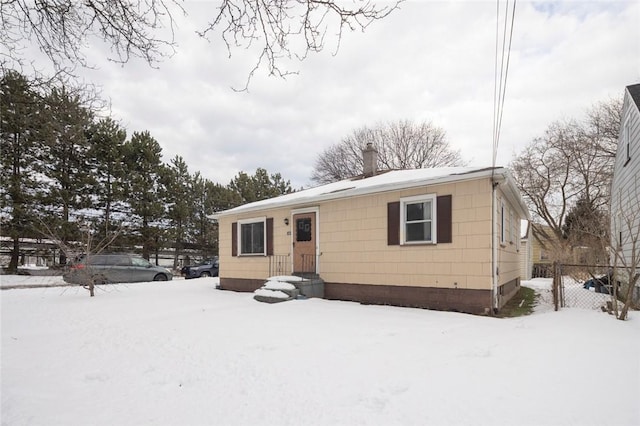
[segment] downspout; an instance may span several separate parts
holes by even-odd
[[[497,310],[497,285],[498,281],[497,272],[497,236],[496,232],[497,228],[496,223],[496,211],[497,201],[496,190],[497,184],[492,177],[491,181],[492,189],[492,200],[491,207],[492,205],[491,224],[491,275],[492,283],[491,296],[492,310],[491,314],[494,314]]]
[[[491,225],[492,233],[491,231],[492,271],[492,288],[491,292],[492,304],[492,310],[491,314],[494,314],[498,312],[498,280],[499,276],[498,263],[498,250],[497,217],[497,188],[500,183],[504,181],[504,176],[495,176],[495,172],[492,170],[491,186],[492,184],[492,204]]]

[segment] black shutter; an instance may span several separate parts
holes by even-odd
[[[437,196],[437,243],[452,243],[452,195]]]
[[[231,239],[232,239],[231,245],[232,249],[232,256],[237,256],[238,254],[237,239],[237,222],[233,222],[232,225]]]
[[[267,218],[266,221],[266,243],[267,253],[265,253],[269,256],[273,255],[274,250],[273,241],[273,218]]]
[[[388,204],[388,212],[387,231],[388,245],[400,245],[400,202],[392,202]]]

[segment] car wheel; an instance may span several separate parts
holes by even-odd
[[[100,285],[107,284],[107,281],[105,277],[101,275],[99,275],[92,277],[94,284],[95,285]]]
[[[154,277],[153,281],[166,281],[168,280],[166,275],[164,274],[158,274]]]
[[[210,272],[206,271],[205,271],[200,274],[200,277],[211,277],[211,276]]]

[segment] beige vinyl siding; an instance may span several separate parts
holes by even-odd
[[[330,282],[456,288],[486,288],[490,283],[489,277],[490,269],[483,265],[490,260],[490,252],[482,249],[489,247],[490,219],[490,207],[480,194],[491,189],[487,181],[483,183],[477,182],[465,182],[378,194],[371,196],[340,200],[321,206],[321,243],[320,274],[324,280]],[[428,194],[452,195],[452,243],[387,246],[387,204],[405,197]]]
[[[520,276],[522,280],[530,280],[532,273],[531,251],[531,247],[529,239],[523,239],[520,243]]]
[[[491,289],[491,186],[488,178],[474,181],[451,183],[328,201],[310,205],[299,205],[294,208],[315,207],[319,209],[319,238],[320,254],[318,260],[319,274],[327,282],[343,283],[477,289]],[[387,204],[405,197],[425,194],[452,195],[452,243],[387,246]],[[221,277],[264,279],[268,274],[268,259],[264,257],[231,257],[231,222],[258,216],[274,217],[274,255],[289,254],[291,250],[290,226],[284,225],[284,217],[290,217],[291,208],[272,210],[266,210],[247,215],[225,216],[220,219],[220,237]],[[507,266],[507,277],[511,275]]]
[[[496,240],[498,243],[498,285],[502,285],[507,283],[520,277],[520,262],[519,247],[517,243],[517,236],[520,235],[520,223],[521,219],[514,210],[514,208],[504,196],[499,188],[497,192],[496,219],[496,225],[498,229],[498,233]],[[501,209],[504,204],[505,218],[504,222],[505,230],[505,241],[500,244]]]
[[[235,216],[224,217],[219,219],[219,239],[220,277],[247,278],[255,278],[260,279],[267,278],[269,274],[269,256],[231,256],[232,250],[231,224],[240,220],[250,219],[258,217],[262,217],[273,218],[273,240],[274,254],[288,254],[290,250],[291,240],[287,234],[290,230],[290,226],[284,225],[284,218],[290,219],[290,211],[287,207],[286,209],[268,210],[262,211],[258,213],[251,213]]]
[[[542,247],[540,243],[536,238],[532,236],[532,255],[533,263],[551,263],[549,250]],[[547,251],[547,256],[543,260],[543,251]]]

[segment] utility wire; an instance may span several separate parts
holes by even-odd
[[[510,59],[510,55],[512,43],[513,30],[514,26],[516,5],[516,0],[514,0],[514,4],[512,10],[511,25],[509,37],[509,43],[507,52],[507,56],[505,68],[504,79],[504,85],[502,93],[500,112],[497,129],[498,130],[496,148],[496,154],[497,152],[497,144],[499,141],[501,131],[502,119],[504,110],[504,106],[506,90],[506,86],[509,67]],[[506,24],[505,27],[506,30]]]
[[[509,39],[507,45],[507,32],[509,9],[509,0],[506,1],[505,8],[504,28],[502,38],[502,50],[499,55],[500,37],[500,0],[496,0],[496,44],[494,74],[494,105],[493,128],[493,150],[492,167],[496,166],[497,157],[504,107],[507,80],[515,19],[516,1],[514,0],[512,10],[510,22]],[[500,56],[500,69],[498,73],[498,64]]]
[[[496,0],[496,29],[495,42],[494,73],[494,88],[493,111],[493,118],[492,141],[492,167],[495,167],[496,157],[496,130],[497,122],[496,118],[497,114],[498,98],[498,64],[499,34],[499,0]]]

